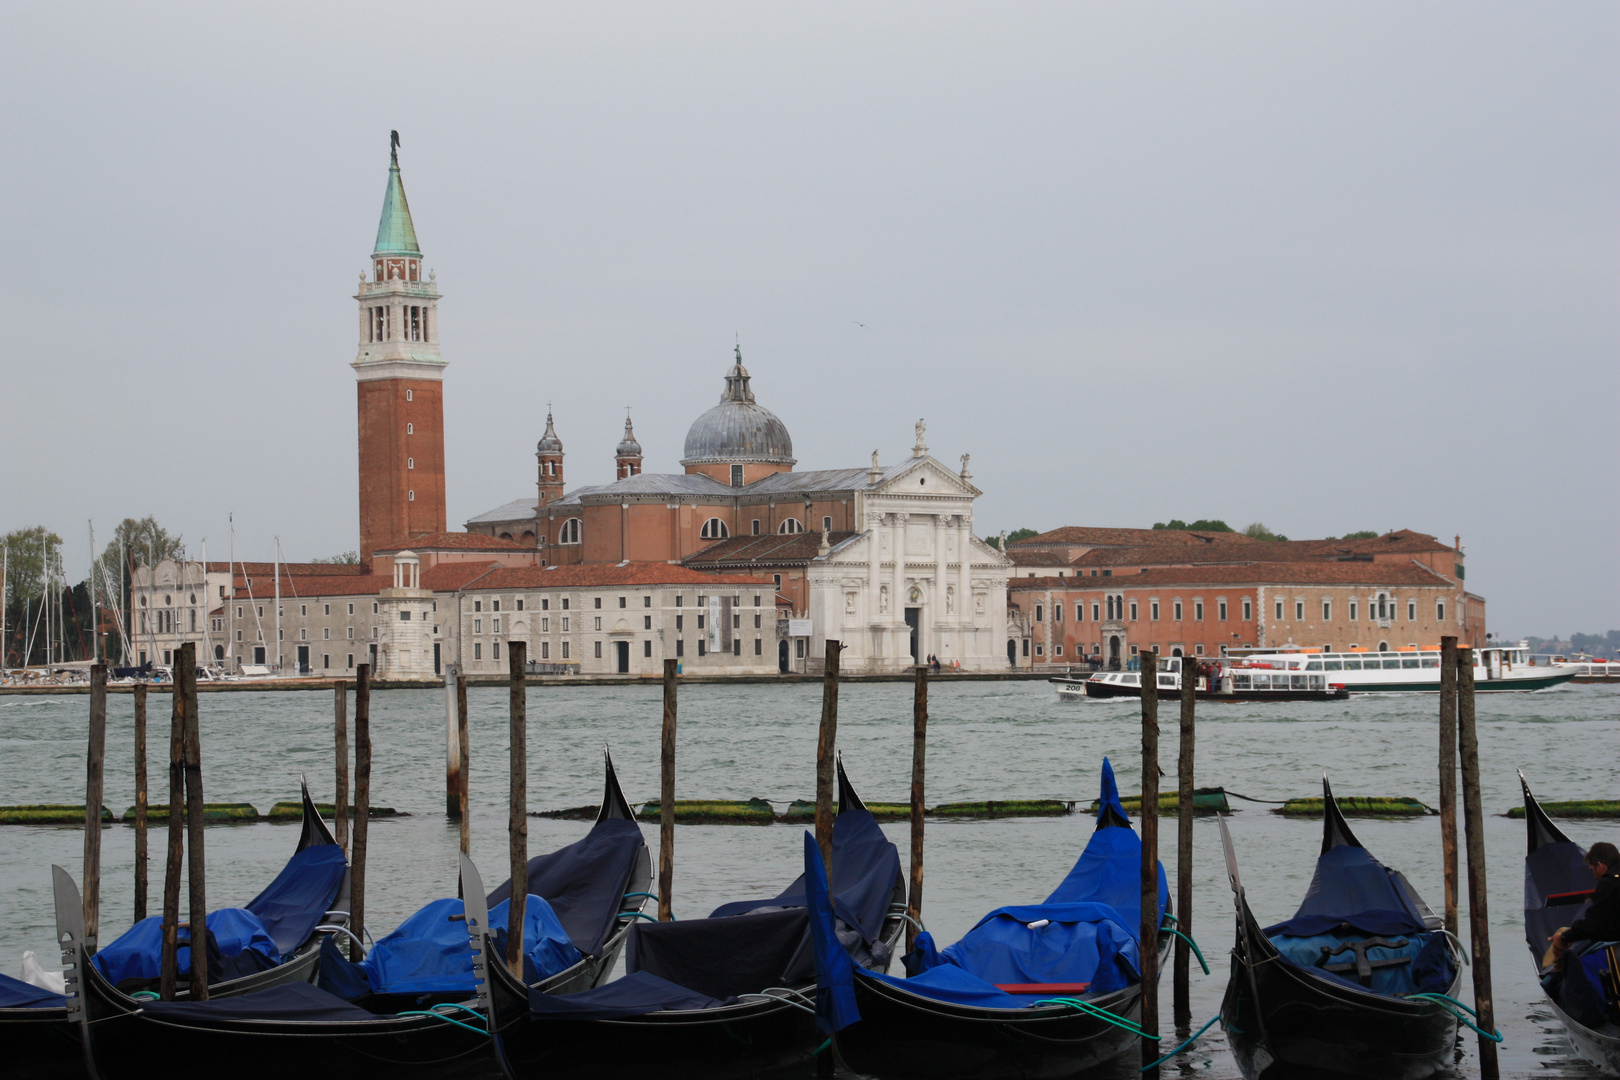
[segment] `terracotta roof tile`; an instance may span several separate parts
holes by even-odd
[[[1157,530],[1151,529],[1066,526],[1009,544],[1010,548],[1069,545],[1121,546],[1167,545],[1196,546],[1204,543],[1225,540],[1253,543],[1253,539],[1239,533],[1197,532],[1181,530]]]
[[[706,565],[761,566],[804,565],[820,554],[821,532],[813,531],[793,534],[776,534],[739,536],[718,542],[684,559],[685,566]],[[847,531],[829,533],[830,546],[835,546],[860,534]]]
[[[1138,573],[1104,578],[1059,579],[1053,578],[1014,578],[1009,583],[1009,591],[1043,591],[1056,588],[1072,590],[1112,589],[1142,589],[1173,585],[1278,585],[1341,584],[1379,586],[1403,585],[1416,586],[1453,586],[1452,581],[1414,562],[1378,564],[1364,561],[1346,562],[1319,560],[1302,560],[1290,562],[1254,562],[1250,563],[1151,568]]]
[[[478,580],[475,587],[478,591],[583,587],[623,587],[669,585],[691,585],[696,586],[735,585],[756,588],[771,585],[770,581],[750,576],[705,573],[667,562],[634,562],[623,564],[590,564],[543,567],[526,566],[501,568]]]
[[[319,597],[375,595],[393,586],[393,575],[385,573],[360,576],[340,576],[284,575],[281,580],[282,603]],[[437,565],[424,570],[421,579],[423,588],[439,592],[458,590],[493,567],[500,567],[499,562],[487,561],[472,563],[452,563]],[[251,595],[255,603],[274,598],[276,581],[267,575],[262,579],[255,577]],[[237,585],[235,593],[237,600],[249,599],[249,591],[244,585]]]
[[[374,550],[376,554],[388,554],[405,550],[416,552],[429,551],[532,551],[534,547],[480,533],[468,532],[442,532],[422,535],[417,537],[380,546]]]

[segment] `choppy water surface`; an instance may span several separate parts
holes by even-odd
[[[1522,766],[1542,799],[1615,796],[1615,748],[1620,746],[1620,693],[1609,687],[1569,687],[1541,693],[1480,696],[1479,706],[1497,1014],[1505,1075],[1586,1076],[1542,1002],[1521,936],[1523,824],[1498,816],[1519,801],[1515,769]],[[1317,705],[1202,705],[1198,725],[1197,782],[1271,800],[1316,794],[1325,768],[1337,793],[1436,798],[1436,698],[1392,695]],[[1090,802],[1103,755],[1113,758],[1122,791],[1140,790],[1140,727],[1136,702],[1060,703],[1045,682],[945,684],[932,687],[928,756],[928,802],[1039,797]],[[373,802],[412,814],[372,824],[367,919],[378,936],[429,899],[453,893],[457,832],[444,818],[444,701],[442,691],[389,691],[373,697]],[[812,799],[821,689],[802,685],[683,686],[680,699],[678,797]],[[561,808],[599,801],[602,747],[610,744],[628,797],[640,801],[657,795],[661,695],[655,686],[533,688],[529,692],[529,808]],[[1039,902],[1070,868],[1091,828],[1087,817],[928,824],[924,920],[942,944],[954,940],[993,906]],[[208,801],[248,801],[261,810],[295,795],[300,772],[322,802],[334,794],[330,692],[204,694],[199,705]],[[682,826],[676,830],[676,915],[699,917],[726,900],[773,894],[802,866],[797,827]],[[0,697],[0,803],[83,802],[87,697]],[[3,827],[0,841],[0,969],[15,974],[24,948],[52,957],[49,864],[80,870],[83,833],[73,827]],[[868,800],[904,802],[909,796],[912,688],[905,684],[849,684],[842,688],[838,742],[853,781]],[[1263,924],[1291,916],[1308,884],[1321,839],[1318,822],[1282,819],[1259,804],[1233,801],[1232,832],[1251,902]],[[474,857],[493,881],[506,865],[507,725],[505,688],[470,692]],[[1194,933],[1215,969],[1193,983],[1195,1024],[1216,1014],[1226,980],[1233,911],[1213,818],[1196,820]],[[296,842],[296,828],[258,824],[211,827],[206,834],[210,906],[243,904],[277,872]],[[1405,872],[1433,907],[1442,903],[1437,818],[1353,821],[1358,836],[1383,861]],[[104,833],[103,941],[127,927],[132,903],[133,832],[119,825]],[[116,694],[109,705],[107,804],[117,814],[133,803],[132,698]],[[1239,1075],[1218,1026],[1165,1072],[1213,1078]],[[152,801],[166,801],[167,697],[151,696]],[[529,827],[531,855],[579,838],[586,824],[536,818]],[[1562,822],[1577,843],[1620,839],[1612,822]],[[1160,746],[1167,786],[1175,783],[1176,736],[1172,702]],[[154,914],[160,897],[164,829],[152,832]],[[1160,829],[1172,880],[1174,825]],[[1474,1073],[1472,1036],[1464,1040],[1463,1075]],[[906,857],[907,826],[886,826]]]

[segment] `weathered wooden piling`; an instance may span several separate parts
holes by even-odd
[[[447,796],[446,811],[450,820],[455,821],[461,818],[461,754],[459,746],[460,728],[456,703],[456,677],[459,665],[452,663],[446,666],[444,680],[446,717],[446,792]]]
[[[1140,670],[1142,733],[1142,803],[1140,813],[1141,867],[1141,909],[1140,924],[1141,998],[1140,1025],[1144,1035],[1141,1044],[1142,1060],[1147,1063],[1159,1057],[1158,1042],[1158,997],[1159,982],[1157,941],[1158,923],[1158,795],[1159,781],[1157,705],[1157,650],[1139,652]],[[1144,1076],[1157,1077],[1160,1071],[1155,1067],[1144,1071]]]
[[[335,838],[339,848],[347,852],[349,841],[349,742],[347,716],[347,682],[340,680],[334,686],[335,799],[334,804]]]
[[[1456,812],[1458,733],[1457,725],[1458,639],[1454,636],[1441,637],[1441,665],[1438,766],[1439,772],[1439,809],[1442,850],[1444,895],[1443,927],[1455,937],[1459,928],[1458,903],[1458,842]]]
[[[467,677],[460,673],[458,665],[456,680],[457,742],[459,758],[459,788],[457,793],[460,849],[462,853],[470,855],[470,747],[468,735],[467,692]]]
[[[191,940],[189,998],[193,1001],[208,1000],[206,867],[204,832],[204,809],[205,799],[201,771],[200,735],[196,678],[195,642],[181,644],[175,655],[173,694],[183,705],[185,803],[190,936]]]
[[[185,709],[181,694],[173,693],[171,697],[171,723],[169,757],[169,786],[166,860],[161,928],[160,995],[163,1000],[174,1000],[178,978],[177,968],[179,891],[184,847],[184,755],[185,736],[184,723]]]
[[[102,813],[104,792],[107,693],[105,664],[97,663],[91,666],[91,686],[87,746],[87,765],[82,887],[83,919],[83,939],[87,948],[95,948],[98,934],[102,835]]]
[[[832,880],[832,844],[837,714],[837,703],[841,642],[829,638],[826,643],[823,705],[817,751],[815,833],[829,880]]]
[[[133,690],[134,731],[135,812],[134,819],[135,840],[134,875],[134,921],[139,922],[147,918],[148,900],[148,817],[149,797],[147,773],[147,684],[138,682]]]
[[[1484,829],[1478,743],[1476,724],[1473,649],[1465,646],[1457,650],[1457,721],[1462,777],[1465,835],[1466,840],[1471,941],[1473,956],[1471,970],[1478,1025],[1486,1032],[1495,1032],[1488,916]],[[1495,1041],[1480,1035],[1478,1042],[1481,1080],[1498,1080],[1500,1074]]]
[[[365,663],[356,666],[354,722],[355,762],[355,788],[350,879],[351,883],[350,927],[353,936],[350,941],[351,959],[357,963],[364,957],[366,868],[368,831],[370,811],[370,781],[372,750],[369,726],[371,667]]]
[[[1176,916],[1178,929],[1189,938],[1193,935],[1192,907],[1193,895],[1192,857],[1193,847],[1194,765],[1197,664],[1195,657],[1184,655],[1181,660],[1180,717],[1178,771],[1177,872]],[[1179,1030],[1190,1025],[1192,1018],[1190,1002],[1190,950],[1186,940],[1178,937],[1175,943],[1173,974],[1173,1021]]]
[[[672,921],[672,898],[674,847],[677,708],[677,660],[665,659],[663,673],[663,707],[660,770],[660,829],[658,907],[658,920],[662,922]]]
[[[508,913],[506,961],[509,969],[519,981],[523,981],[523,936],[527,891],[526,720],[526,643],[519,639],[507,642],[509,665],[510,756],[509,843],[511,887]]]
[[[920,925],[924,874],[925,784],[925,755],[928,714],[928,669],[926,665],[917,665],[914,670],[914,711],[912,777],[910,799],[910,875],[907,906],[910,918],[906,930],[907,952],[911,950]]]

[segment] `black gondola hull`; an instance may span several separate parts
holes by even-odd
[[[65,1008],[20,1009],[0,1009],[0,1047],[3,1051],[6,1075],[21,1080],[63,1080],[87,1076],[83,1066],[81,1042],[77,1029],[69,1022]]]
[[[855,995],[862,1020],[839,1032],[836,1040],[840,1056],[853,1071],[890,1080],[1057,1080],[1102,1064],[1132,1049],[1140,1040],[1121,1027],[1072,1009],[1013,1010],[976,1008],[932,1000],[872,979],[856,978]],[[1127,1019],[1140,1019],[1140,988],[1135,986],[1092,1002]]]

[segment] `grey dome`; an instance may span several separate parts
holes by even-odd
[[[616,448],[616,455],[620,457],[634,456],[639,457],[642,453],[642,449],[634,435],[631,420],[627,417],[625,424],[625,432],[624,437]]]
[[[560,454],[563,450],[563,446],[554,428],[552,414],[548,411],[546,427],[544,434],[537,444],[537,454]]]
[[[791,439],[784,424],[776,415],[756,403],[749,386],[750,376],[742,364],[739,347],[736,362],[726,377],[726,387],[719,404],[703,414],[693,423],[686,437],[682,465],[729,462],[767,463],[794,465]]]

